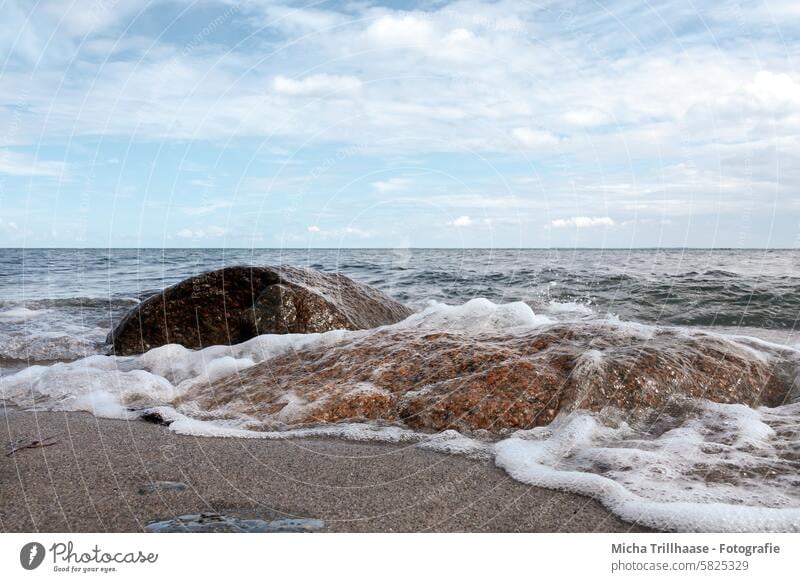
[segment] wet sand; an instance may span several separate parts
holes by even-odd
[[[37,449],[23,449],[10,456],[0,456],[0,529],[7,532],[139,532],[149,522],[191,513],[214,512],[241,518],[272,520],[293,517],[323,519],[324,531],[345,532],[640,532],[646,529],[620,521],[596,502],[580,496],[532,487],[516,482],[490,462],[423,450],[407,445],[354,442],[330,439],[302,439],[282,441],[203,438],[175,435],[162,426],[142,422],[99,419],[87,413],[38,413],[9,411],[0,415],[0,440],[4,444],[18,439],[55,437],[56,445]],[[154,481],[173,481],[188,484],[187,489],[139,493],[140,488]]]

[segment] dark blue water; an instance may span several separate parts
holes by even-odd
[[[379,288],[418,309],[430,300],[458,304],[478,296],[495,302],[526,301],[535,311],[585,317],[618,317],[623,320],[686,326],[719,327],[771,338],[791,337],[800,317],[800,250],[512,250],[461,249],[451,250],[405,249],[322,250],[246,249],[79,249],[1,249],[0,254],[0,360],[37,361],[74,358],[100,351],[109,327],[142,297],[194,274],[232,264],[292,264],[341,273]]]

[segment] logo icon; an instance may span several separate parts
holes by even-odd
[[[33,570],[40,566],[44,559],[45,555],[45,549],[43,545],[37,542],[30,542],[23,546],[20,552],[20,562],[23,568],[27,570]]]

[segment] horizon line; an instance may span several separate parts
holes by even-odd
[[[0,247],[1,250],[133,250],[252,250],[318,251],[345,250],[439,250],[448,251],[471,250],[517,250],[521,251],[534,250],[562,250],[566,251],[577,250],[604,251],[676,250],[709,250],[732,251],[791,251],[800,250],[800,247],[637,247],[476,247],[333,247],[161,247],[155,246],[133,247],[47,247],[32,246],[28,247]]]

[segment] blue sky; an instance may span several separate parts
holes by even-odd
[[[796,1],[534,2],[326,2],[44,0],[0,3],[0,246],[53,247],[655,247],[797,247],[800,240],[800,50],[800,5]]]

